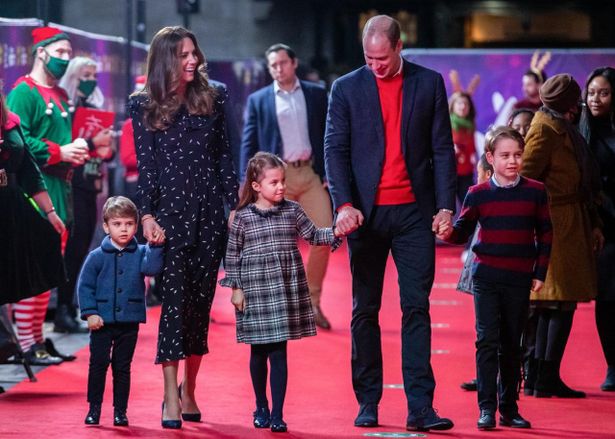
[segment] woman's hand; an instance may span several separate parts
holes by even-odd
[[[231,302],[235,307],[238,311],[242,312],[244,309],[244,294],[242,289],[233,289],[232,291]]]
[[[165,239],[165,234],[163,229],[161,228],[153,217],[149,216],[150,217],[143,218],[142,224],[143,228],[143,234],[148,243],[152,245],[158,245],[164,243]]]
[[[62,235],[66,231],[66,227],[61,219],[54,210],[47,215],[48,220],[54,228],[58,234]]]

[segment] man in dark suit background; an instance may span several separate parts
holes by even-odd
[[[399,56],[402,48],[399,23],[388,16],[376,16],[367,21],[363,34],[363,46],[366,65],[338,79],[333,85],[329,106],[325,139],[325,165],[330,191],[337,214],[336,225],[343,233],[359,229],[348,237],[351,270],[353,274],[352,351],[352,376],[355,393],[360,406],[355,426],[374,427],[378,425],[378,404],[382,395],[383,380],[380,329],[378,321],[386,261],[391,252],[398,271],[402,313],[402,368],[408,411],[407,430],[446,430],[453,427],[452,421],[438,416],[432,407],[435,381],[430,362],[431,340],[429,297],[434,277],[435,255],[435,239],[433,233],[446,224],[450,225],[455,203],[455,160],[445,87],[440,74],[404,60]]]
[[[241,149],[241,174],[245,172],[248,160],[258,151],[264,151],[276,154],[286,162],[286,197],[298,201],[317,227],[329,227],[332,222],[332,210],[329,196],[323,184],[324,176],[324,166],[323,145],[327,106],[327,95],[324,87],[308,82],[299,80],[296,75],[298,60],[294,51],[284,44],[275,44],[265,51],[269,71],[274,81],[272,85],[262,88],[249,96],[246,109]],[[330,248],[321,246],[311,246],[306,272],[316,324],[322,329],[330,329],[330,324],[320,307],[323,280],[327,269]]]

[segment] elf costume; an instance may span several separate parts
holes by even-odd
[[[72,222],[72,206],[70,180],[72,176],[72,164],[61,161],[61,146],[72,142],[71,121],[72,109],[65,91],[56,85],[50,86],[38,83],[31,76],[27,75],[17,80],[13,89],[7,97],[7,104],[11,111],[17,114],[21,121],[21,127],[26,145],[42,172],[44,181],[54,207],[58,215],[67,226]],[[50,290],[37,296],[22,300],[14,305],[15,317],[20,344],[26,355],[33,364],[49,365],[61,362],[62,358],[51,356],[45,347],[43,335],[43,324],[50,296]],[[57,41],[68,40],[68,36],[57,28],[44,27],[33,30],[33,55],[39,47],[44,47]],[[45,68],[47,74],[57,79],[63,70],[56,67],[67,61],[49,56]],[[66,232],[62,238],[62,246],[66,241]]]

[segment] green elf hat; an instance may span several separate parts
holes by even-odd
[[[70,40],[67,34],[56,28],[52,27],[41,27],[35,28],[32,32],[33,43],[32,50],[33,55],[38,47],[44,47],[56,41],[63,40]]]

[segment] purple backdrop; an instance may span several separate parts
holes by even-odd
[[[465,49],[447,50],[425,50],[412,49],[403,51],[403,56],[408,60],[440,72],[444,78],[449,96],[453,92],[449,76],[450,69],[458,70],[462,85],[466,87],[474,74],[480,74],[480,82],[473,96],[477,112],[477,130],[484,132],[490,124],[496,123],[500,124],[505,123],[511,107],[517,99],[522,99],[521,80],[523,73],[528,70],[534,50],[508,50],[504,49],[484,50],[469,50]],[[596,67],[615,65],[615,49],[582,49],[578,50],[551,50],[551,59],[544,69],[549,77],[559,73],[571,73],[582,87],[589,73]]]

